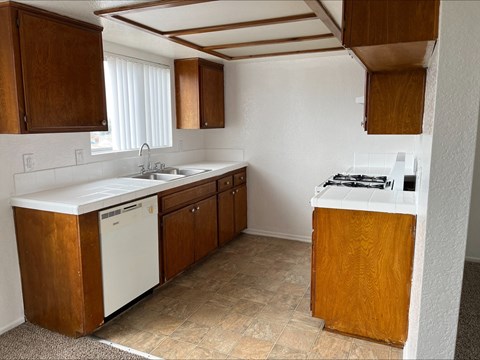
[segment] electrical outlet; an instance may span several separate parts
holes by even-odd
[[[76,149],[75,151],[76,165],[84,164],[84,150],[82,149]]]
[[[23,158],[24,170],[26,172],[30,172],[34,170],[35,166],[35,161],[33,152],[28,154],[23,154]]]

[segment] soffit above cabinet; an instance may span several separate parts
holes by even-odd
[[[342,11],[342,1],[294,0],[258,0],[254,1],[230,0],[159,0],[99,10],[95,14],[187,47],[226,60],[235,60],[283,55],[335,51],[344,50],[339,39]]]

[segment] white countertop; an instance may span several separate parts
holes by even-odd
[[[150,195],[176,187],[217,176],[247,166],[247,162],[203,162],[174,167],[183,168],[211,169],[211,171],[167,182],[156,180],[136,179],[125,177],[107,179],[61,188],[17,196],[11,198],[11,206],[69,214],[78,215],[102,209]]]
[[[327,186],[312,198],[310,202],[312,207],[370,211],[379,212],[409,214],[417,215],[416,196],[418,192],[376,189],[355,188]],[[345,173],[359,173],[367,175],[388,175],[391,169],[367,168],[350,168]]]

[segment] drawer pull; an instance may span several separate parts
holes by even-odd
[[[196,210],[200,210],[200,207],[198,206],[197,205]]]
[[[224,183],[227,185],[230,185],[230,181],[228,181]]]
[[[241,175],[240,180],[244,180],[244,177],[242,176]]]
[[[191,211],[193,213],[197,210],[194,208],[192,208]]]
[[[233,192],[230,194],[235,195],[235,191],[231,191]]]

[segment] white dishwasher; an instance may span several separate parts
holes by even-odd
[[[158,218],[157,196],[154,196],[127,204],[107,209],[99,212],[102,270],[104,309],[104,317],[108,316],[140,295],[159,284]]]

